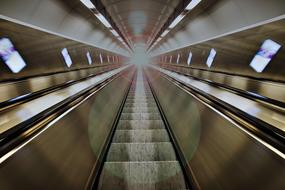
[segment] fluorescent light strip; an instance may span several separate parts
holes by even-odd
[[[119,35],[116,30],[112,29],[112,27],[110,23],[108,21],[102,14],[98,12],[98,13],[95,14],[95,15],[104,26],[110,29],[111,33],[116,37],[119,37]],[[89,0],[80,0],[87,8],[92,9],[96,9],[96,8],[93,3]],[[122,42],[123,40],[118,39]]]
[[[170,29],[172,29],[186,16],[187,12],[186,13],[185,15],[185,11],[183,12],[178,16],[174,19],[174,20],[170,25],[167,30],[166,30],[161,34],[161,38],[167,35],[170,31]],[[185,10],[189,11],[196,7],[202,0],[192,0],[187,6],[185,9]],[[160,37],[153,45],[150,49],[152,49],[157,43],[157,42],[161,40]]]
[[[80,0],[87,8],[91,9],[95,9],[95,7],[93,3],[89,0]]]
[[[170,31],[171,30],[165,30],[161,35],[161,37],[163,37],[167,35]]]
[[[186,10],[191,10],[197,6],[201,1],[202,0],[192,0],[187,6],[185,9]]]
[[[185,17],[185,13],[184,15],[180,14],[180,15],[176,17],[174,21],[170,24],[169,28],[172,29]]]
[[[110,30],[115,37],[119,37],[119,34],[113,29]]]
[[[106,19],[101,13],[99,13],[95,14],[95,15],[105,27],[109,28],[113,28],[112,27],[108,21]]]

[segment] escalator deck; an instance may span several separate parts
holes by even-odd
[[[104,164],[99,183],[98,189],[109,190],[119,190],[123,189],[138,190],[159,189],[164,190],[171,189],[186,189],[186,185],[183,173],[180,164],[177,159],[172,143],[166,130],[150,88],[141,70],[139,70],[133,81],[116,130],[109,150],[107,154],[107,158]]]

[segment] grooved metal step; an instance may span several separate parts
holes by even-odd
[[[176,160],[176,156],[172,145],[170,142],[163,142],[159,143],[155,142],[157,143],[112,143],[107,156],[107,162],[112,161],[172,161]]]
[[[169,142],[170,140],[166,130],[162,129],[155,129],[153,130],[117,130],[115,133],[113,141],[114,143],[118,143],[137,142]]]
[[[122,113],[121,118],[121,120],[160,120],[161,118],[159,113]]]
[[[103,190],[179,190],[185,189],[186,185],[185,184],[184,177],[179,164],[177,161],[163,161],[161,162],[107,162],[104,166],[100,183],[98,189]]]
[[[124,130],[130,129],[128,130],[137,129],[164,129],[164,125],[162,120],[120,120],[118,124],[117,129],[126,129]]]
[[[151,113],[149,114],[154,113],[159,113],[158,109],[155,107],[135,107],[137,108],[133,107],[126,107],[123,109],[123,113]]]

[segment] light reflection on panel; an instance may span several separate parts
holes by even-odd
[[[100,59],[100,63],[103,64],[103,58],[101,52],[99,55]]]
[[[96,76],[87,80],[77,83],[68,87],[49,94],[43,96],[34,100],[27,102],[21,105],[14,109],[8,110],[4,112],[0,116],[0,134],[10,129],[16,125],[33,117],[41,112],[74,95],[86,89],[91,86],[99,83],[124,70],[130,66],[124,66],[126,67],[119,68]]]
[[[88,62],[90,66],[92,64],[92,60],[90,52],[87,52],[86,57],[87,55]]]
[[[209,55],[206,63],[209,68],[210,68],[212,64],[217,53],[215,49],[212,48]]]
[[[239,96],[236,94],[229,92],[199,81],[190,78],[180,74],[163,69],[156,66],[150,66],[153,68],[157,70],[186,84],[187,85],[194,87],[224,102],[229,104],[234,107],[244,112],[265,122],[285,132],[285,115],[274,110],[270,109],[259,103],[244,97]]]
[[[64,48],[61,53],[67,66],[70,67],[72,65],[72,61],[67,49],[68,48]]]
[[[187,60],[187,64],[190,65],[192,60],[192,52],[189,52],[188,59]]]
[[[266,67],[277,53],[281,47],[281,45],[269,39],[267,41],[266,39],[257,53],[254,57],[250,64],[251,67],[257,72],[261,73]]]
[[[0,56],[1,58],[13,73],[19,73],[26,65],[25,61],[23,59],[10,40],[11,39],[6,38],[2,38],[1,40],[0,38]]]
[[[180,54],[178,54],[176,63],[179,64],[180,58]]]

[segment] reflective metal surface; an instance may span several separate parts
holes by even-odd
[[[84,69],[80,70],[54,74],[46,76],[34,77],[27,79],[22,80],[15,82],[8,82],[0,83],[0,103],[3,102],[8,101],[8,100],[12,101],[16,99],[19,99],[19,97],[27,96],[32,93],[33,93],[52,87],[66,83],[82,79],[83,78],[102,72],[117,68],[121,65],[119,64],[109,64],[107,65],[99,65],[95,67],[88,69]]]
[[[278,17],[274,21],[248,29],[243,30],[220,37],[200,42],[194,44],[190,44],[183,48],[179,48],[173,51],[164,53],[156,58],[166,56],[168,57],[166,63],[170,63],[170,56],[172,56],[172,63],[176,63],[178,53],[181,56],[179,64],[186,66],[195,69],[199,69],[207,71],[212,71],[239,76],[249,77],[258,80],[266,80],[280,82],[285,82],[285,72],[284,68],[285,54],[285,21],[284,8],[282,17]],[[276,55],[275,55],[262,73],[257,72],[249,66],[253,58],[260,48],[263,43],[266,39],[270,39],[283,46]],[[206,63],[209,53],[212,48],[216,49],[217,54],[211,67],[209,68]],[[192,57],[190,65],[188,66],[187,63],[189,52],[192,52]],[[262,1],[269,5],[276,5],[276,2],[272,1]],[[235,0],[246,6],[248,2],[244,1]],[[260,0],[255,0],[257,4],[256,5],[252,4],[256,8]],[[201,31],[196,31],[196,35],[199,36]],[[208,23],[199,23],[202,25],[208,25]],[[204,32],[208,32],[205,28]],[[281,3],[283,7],[284,3],[278,2]],[[235,23],[236,19],[232,22]]]
[[[187,85],[191,86],[200,90],[216,98],[233,106],[258,119],[267,123],[281,131],[285,133],[285,116],[284,112],[279,112],[275,110],[270,109],[263,105],[258,102],[242,97],[228,91],[223,90],[205,83],[192,79],[183,75],[160,68],[156,66],[150,66],[153,68]]]
[[[285,87],[284,83],[265,81],[254,79],[249,78],[240,76],[224,74],[224,73],[213,72],[204,70],[195,69],[185,66],[174,64],[161,64],[162,67],[174,71],[179,72],[183,74],[199,78],[200,79],[207,80],[230,87],[252,93],[258,96],[258,95],[262,96],[285,103]]]
[[[89,182],[93,168],[100,163],[99,155],[112,126],[122,100],[130,83],[133,72],[129,72],[112,81],[112,82],[108,85],[84,102],[79,105],[76,109],[70,110],[57,119],[55,122],[47,126],[48,128],[16,152],[8,159],[0,165],[0,185],[1,189],[9,190],[22,189],[68,189],[72,190],[85,189]]]
[[[15,126],[33,117],[47,109],[63,101],[72,96],[73,96],[82,91],[96,85],[109,78],[121,72],[131,66],[124,66],[124,67],[113,70],[105,73],[75,84],[65,88],[49,94],[43,96],[31,101],[22,104],[14,108],[9,109],[4,111],[0,113],[0,134],[1,134],[9,130]]]
[[[285,164],[284,155],[282,157],[267,147],[251,135],[243,130],[231,120],[213,108],[199,101],[188,93],[182,90],[177,86],[172,84],[170,81],[162,77],[162,73],[150,68],[147,71],[148,77],[161,105],[165,115],[184,155],[185,158],[188,162],[188,166],[192,171],[199,187],[204,190],[223,190],[258,189],[262,190],[275,189],[284,189],[285,185],[284,179],[285,175]]]
[[[12,73],[5,64],[1,58],[0,61],[0,82],[9,80],[41,75],[52,74],[64,71],[71,71],[83,68],[91,68],[98,64],[102,65],[99,58],[99,54],[101,53],[104,59],[102,64],[107,64],[107,55],[112,56],[117,56],[121,58],[124,56],[86,44],[73,40],[69,39],[37,29],[17,23],[2,18],[0,13],[0,38],[5,37],[10,39],[23,58],[27,65],[20,73]],[[61,52],[66,47],[72,60],[72,66],[68,68],[61,53]],[[93,62],[91,65],[89,65],[86,54],[88,52],[90,52]],[[116,63],[118,63],[117,59]]]

